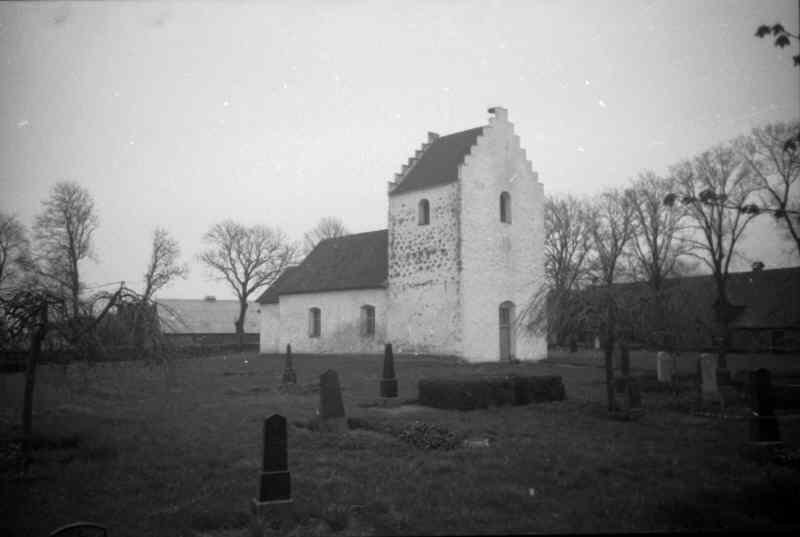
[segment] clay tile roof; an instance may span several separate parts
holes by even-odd
[[[388,236],[387,229],[322,240],[299,266],[295,267],[283,281],[278,280],[259,298],[259,302],[266,303],[261,299],[269,300],[275,295],[372,288],[385,288],[388,274]]]
[[[296,266],[289,266],[281,274],[259,297],[255,302],[262,304],[277,304],[281,286],[287,285],[292,276],[291,276],[298,267]]]
[[[235,322],[239,313],[239,300],[168,299],[160,299],[156,301],[161,328],[164,333],[191,334],[235,334]],[[246,314],[244,333],[259,333],[258,317],[251,303]]]
[[[483,132],[483,127],[478,127],[437,138],[432,142],[398,185],[388,194],[391,195],[458,181],[458,169],[476,142],[478,137]]]

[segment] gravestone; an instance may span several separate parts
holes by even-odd
[[[625,343],[620,343],[619,347],[620,357],[620,367],[621,373],[623,377],[630,377],[630,355],[628,347]]]
[[[595,336],[594,343],[594,348],[595,350],[599,350],[600,348],[600,340],[598,336]]]
[[[668,383],[672,382],[675,374],[673,366],[673,357],[666,352],[660,351],[657,355],[657,378],[659,382]]]
[[[296,384],[297,380],[296,374],[293,369],[292,360],[291,344],[287,344],[286,349],[286,355],[285,368],[283,373],[282,382],[284,385],[289,384]]]
[[[775,397],[771,382],[771,375],[767,369],[762,368],[749,373],[750,404],[753,414],[750,418],[750,441],[759,443],[766,442],[780,442],[780,435],[778,422],[775,412]]]
[[[711,402],[717,402],[724,404],[719,391],[719,387],[717,381],[717,357],[703,352],[698,359],[698,364],[700,383],[700,397],[703,404]]]
[[[392,347],[391,343],[385,344],[385,350],[382,377],[380,383],[380,396],[384,398],[396,398],[398,395],[398,383],[395,374]]]
[[[265,527],[278,525],[293,521],[290,474],[288,470],[287,428],[285,417],[275,414],[264,421],[263,434],[263,447],[262,468],[260,476],[258,497],[252,500],[253,527],[254,533],[263,534]]]
[[[329,370],[320,375],[320,406],[319,411],[320,430],[327,432],[340,432],[347,429],[347,426],[339,381],[337,372]]]
[[[635,377],[627,376],[615,379],[614,384],[616,396],[615,401],[616,410],[612,413],[616,417],[624,419],[634,419],[640,417],[644,412],[641,395],[638,382]]]

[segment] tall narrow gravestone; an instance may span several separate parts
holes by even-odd
[[[395,398],[398,394],[398,383],[395,375],[392,345],[389,343],[385,345],[385,350],[382,377],[380,383],[380,396],[384,398]]]
[[[285,417],[275,414],[264,421],[263,434],[263,446],[262,469],[260,477],[258,497],[252,501],[252,509],[254,517],[254,533],[258,528],[262,533],[265,525],[273,526],[291,521],[293,517],[291,491],[291,478],[288,470],[287,441],[287,426]]]
[[[319,410],[320,426],[320,430],[326,432],[340,432],[346,430],[347,426],[338,375],[334,370],[329,370],[320,375],[320,406]]]
[[[700,390],[701,402],[704,404],[711,402],[717,402],[724,404],[720,394],[717,382],[717,357],[706,353],[700,355],[698,361],[698,365],[700,380]]]
[[[657,355],[657,378],[659,382],[665,383],[669,383],[673,381],[673,377],[675,373],[673,369],[673,359],[669,354],[661,350]]]
[[[282,382],[284,385],[289,384],[296,384],[297,380],[296,374],[294,370],[293,371],[291,344],[287,344],[286,349],[286,355],[285,368],[283,373]]]
[[[750,441],[758,443],[769,442],[780,442],[780,435],[778,421],[775,415],[775,398],[771,383],[771,376],[768,370],[762,368],[749,373],[750,403],[753,414],[750,419]]]

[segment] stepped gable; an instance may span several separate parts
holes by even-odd
[[[388,269],[388,234],[386,229],[382,230],[349,235],[321,241],[300,265],[291,272],[274,292],[278,295],[359,289],[386,288]],[[266,300],[270,300],[272,287],[261,296],[267,295]]]
[[[457,181],[459,168],[483,131],[484,127],[478,127],[441,137],[435,133],[429,132],[427,141],[403,167],[400,173],[395,175],[395,182],[389,182],[389,196],[414,190],[421,189]]]

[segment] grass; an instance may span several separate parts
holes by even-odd
[[[790,528],[800,525],[800,475],[790,467],[752,462],[739,454],[748,433],[746,420],[720,420],[689,415],[694,392],[644,391],[645,417],[633,422],[612,421],[605,415],[603,370],[593,367],[566,367],[554,359],[543,363],[459,365],[454,359],[396,356],[400,400],[414,400],[419,378],[484,374],[562,375],[567,393],[567,401],[462,412],[421,408],[401,412],[376,407],[383,357],[335,356],[294,356],[300,388],[287,394],[279,389],[284,359],[250,353],[178,361],[178,388],[167,394],[160,370],[133,363],[102,364],[87,371],[43,369],[35,406],[36,451],[26,477],[19,476],[14,450],[21,376],[0,377],[0,435],[5,449],[0,455],[0,535],[41,535],[74,520],[90,520],[109,525],[112,537],[143,535],[247,535],[249,501],[257,494],[262,420],[275,412],[285,415],[289,423],[289,459],[297,525],[289,534],[473,534]],[[315,387],[321,373],[330,368],[338,371],[347,414],[358,427],[340,435],[318,433],[303,426],[314,416],[319,395]],[[419,429],[418,423],[441,428],[461,439],[491,439],[489,448],[424,449],[427,444],[407,440],[402,433]],[[800,420],[781,420],[781,433],[789,445],[800,446]]]

